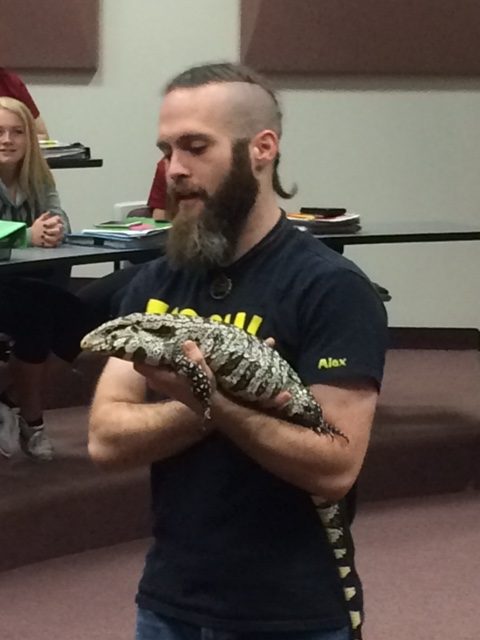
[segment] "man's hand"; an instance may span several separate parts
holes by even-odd
[[[192,393],[190,382],[186,376],[178,374],[167,367],[157,367],[145,364],[135,364],[134,368],[146,378],[149,387],[165,396],[183,403],[200,416],[204,416],[204,409]],[[200,367],[208,377],[212,388],[211,395],[213,401],[214,394],[218,393],[215,376],[208,366],[200,349],[194,341],[186,341],[182,347],[185,357]],[[290,392],[282,391],[275,398],[259,400],[258,407],[266,410],[279,410],[291,400]],[[273,338],[269,338],[265,341],[272,349],[274,345]]]
[[[61,217],[57,215],[53,215],[48,211],[41,214],[34,222],[31,228],[32,245],[35,246],[51,248],[57,246],[62,242],[64,234],[64,229]]]
[[[259,402],[259,404],[263,409],[268,410],[281,410],[291,399],[291,394],[287,391],[282,391],[276,396],[272,399],[264,399]],[[272,336],[265,339],[264,343],[271,348],[275,348],[275,340]]]
[[[186,376],[177,373],[166,367],[158,367],[145,364],[135,364],[133,368],[146,378],[149,387],[173,400],[176,400],[184,404],[200,416],[203,417],[204,413],[204,409],[194,395],[191,388],[191,384],[189,380]],[[211,370],[206,363],[203,354],[195,342],[191,341],[186,341],[182,346],[183,353],[186,358],[201,368],[209,379],[212,391],[211,393],[212,397],[216,390],[216,383],[215,378]]]

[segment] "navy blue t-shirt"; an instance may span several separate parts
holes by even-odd
[[[155,542],[149,553],[137,597],[138,605],[193,624],[228,630],[276,631],[339,628],[348,624],[348,613],[333,556],[310,496],[262,468],[222,435],[215,433],[202,442],[169,459],[152,464],[151,476]],[[385,309],[367,277],[352,263],[306,233],[298,231],[283,217],[262,241],[222,273],[170,268],[164,256],[144,267],[132,282],[121,307],[122,314],[138,311],[193,314],[235,324],[263,339],[273,337],[279,352],[287,359],[307,385],[353,379],[372,379],[380,388],[387,338]],[[212,282],[219,277],[231,279],[231,291],[221,300],[212,298]]]

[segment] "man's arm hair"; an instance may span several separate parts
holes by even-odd
[[[212,414],[216,428],[227,436],[248,455],[272,473],[310,493],[331,501],[336,501],[344,497],[357,478],[366,453],[378,395],[377,385],[369,381],[354,381],[333,386],[318,383],[310,388],[323,409],[325,419],[343,432],[349,439],[348,443],[340,437],[331,438],[325,435],[319,435],[310,430],[264,414],[233,402],[218,393],[213,405]]]
[[[194,412],[180,402],[173,401],[146,403],[146,379],[134,370],[133,365],[129,362],[114,358],[110,358],[99,380],[90,412],[88,449],[91,457],[100,466],[113,469],[147,465],[155,461],[173,456],[203,439],[208,433],[202,426],[202,421]]]

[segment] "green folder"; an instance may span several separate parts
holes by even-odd
[[[140,223],[150,224],[157,228],[168,228],[171,226],[171,222],[167,221],[157,221],[150,217],[142,217],[138,216],[138,217],[133,216],[125,219],[124,222],[137,224]]]
[[[25,222],[6,221],[0,220],[0,259],[7,260],[10,258],[11,249],[14,248],[25,247],[27,244],[27,234],[26,232],[27,228]]]

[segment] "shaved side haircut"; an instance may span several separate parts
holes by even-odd
[[[228,63],[213,63],[192,67],[173,78],[166,86],[164,91],[165,95],[177,89],[188,88],[195,88],[211,84],[230,83],[232,92],[232,106],[229,113],[229,123],[235,136],[239,139],[252,137],[264,129],[270,129],[274,131],[280,140],[282,133],[282,114],[278,99],[273,88],[269,84],[266,79],[254,71],[243,65]],[[272,184],[274,190],[281,198],[288,199],[294,196],[297,190],[295,185],[290,192],[284,190],[279,179],[278,170],[280,156],[278,152],[273,165]]]

